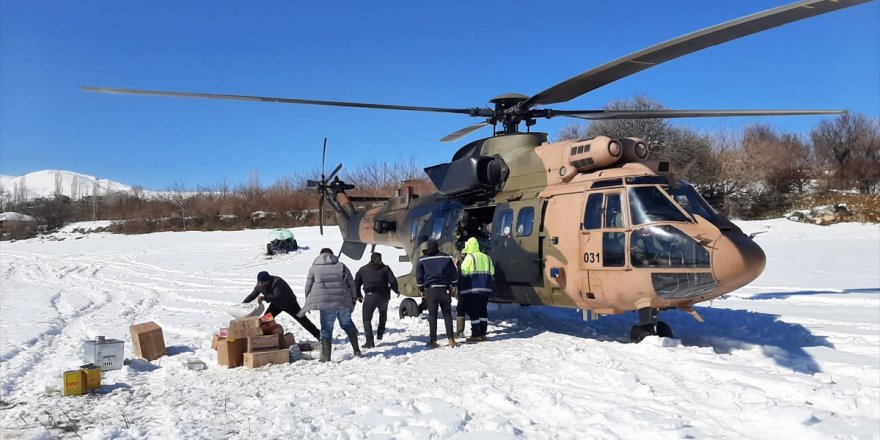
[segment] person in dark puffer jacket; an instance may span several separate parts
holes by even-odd
[[[348,268],[342,263],[338,259],[330,248],[323,248],[309,270],[305,286],[306,299],[302,309],[299,313],[300,317],[310,310],[319,310],[321,327],[320,338],[322,348],[320,358],[321,363],[331,360],[332,336],[335,321],[338,320],[341,328],[345,331],[352,346],[355,356],[360,356],[361,352],[358,345],[358,331],[351,319],[351,315],[357,298],[357,293],[352,275]]]
[[[382,254],[373,252],[370,263],[360,268],[355,277],[355,283],[358,293],[359,300],[361,300],[361,289],[365,293],[363,301],[362,312],[365,338],[367,338],[362,348],[375,348],[371,323],[374,312],[378,309],[379,315],[379,321],[376,335],[377,339],[382,340],[387,318],[387,311],[391,290],[399,294],[397,280],[390,268],[382,262]]]
[[[317,339],[320,335],[317,327],[306,317],[298,315],[301,309],[294,293],[286,281],[278,276],[273,276],[265,271],[260,271],[257,277],[257,284],[254,289],[242,302],[247,304],[257,298],[260,303],[264,300],[271,302],[267,312],[276,318],[282,310],[291,316],[305,329]]]

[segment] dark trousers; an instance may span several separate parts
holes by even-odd
[[[316,339],[320,339],[320,332],[316,326],[305,316],[301,317],[297,316],[301,309],[298,303],[295,302],[291,308],[287,309],[283,309],[273,304],[270,305],[266,313],[271,313],[273,317],[277,316],[282,310],[295,319],[298,323]]]
[[[437,338],[437,329],[438,307],[441,311],[444,319],[447,339],[454,339],[451,309],[451,297],[446,287],[430,287],[425,290],[425,298],[428,312],[429,330],[429,337],[431,342],[436,342]]]
[[[488,307],[489,293],[468,293],[459,297],[466,296],[467,298],[465,302],[466,306],[466,314],[470,320],[471,326],[472,336],[485,336],[487,332],[488,322]]]
[[[382,339],[385,329],[387,317],[387,309],[390,298],[390,294],[376,293],[371,293],[367,292],[365,296],[362,308],[362,312],[364,331],[367,342],[373,342],[372,320],[374,312],[378,309],[379,315],[379,321],[377,331],[378,339]]]

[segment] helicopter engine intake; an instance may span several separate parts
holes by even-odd
[[[502,158],[498,156],[475,155],[461,158],[454,161],[425,168],[426,173],[441,194],[460,198],[479,197],[492,197],[502,189],[509,173],[509,168]]]
[[[621,157],[623,153],[623,149],[620,141],[604,136],[598,136],[588,140],[583,140],[572,143],[567,152],[567,162],[571,167],[563,167],[560,173],[565,181],[570,180],[574,175],[609,166],[617,162]]]

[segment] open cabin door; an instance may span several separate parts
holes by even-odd
[[[526,304],[541,304],[537,289],[543,287],[544,281],[542,270],[543,251],[541,247],[541,221],[545,204],[544,199],[530,199],[497,205],[491,227],[491,235],[488,253],[494,262],[496,287],[493,300]]]

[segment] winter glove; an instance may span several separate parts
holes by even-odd
[[[361,302],[362,303],[364,298],[363,297],[362,295],[358,295],[357,298],[357,302]]]

